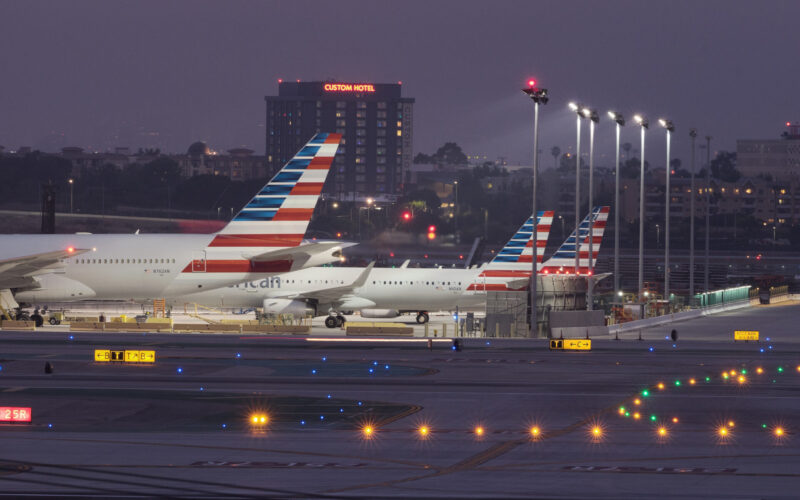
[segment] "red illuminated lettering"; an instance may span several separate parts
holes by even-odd
[[[342,83],[326,83],[323,87],[325,92],[375,92],[375,88],[373,84],[364,84]]]
[[[7,422],[31,422],[31,408],[23,407],[0,407],[0,421]]]

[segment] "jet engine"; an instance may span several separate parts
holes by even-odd
[[[280,298],[268,298],[263,300],[263,314],[291,314],[297,317],[304,317],[308,315],[315,315],[315,308],[303,300]]]
[[[391,318],[399,316],[400,314],[398,310],[388,309],[361,309],[361,316],[367,318]]]

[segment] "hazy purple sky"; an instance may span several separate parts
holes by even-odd
[[[578,98],[602,112],[615,107],[629,116],[636,112],[672,118],[676,125],[675,153],[688,163],[688,128],[714,136],[713,149],[735,149],[735,139],[778,137],[787,120],[800,120],[798,42],[799,1],[454,1],[123,1],[0,1],[0,144],[11,150],[24,144],[50,151],[68,144],[103,150],[117,146],[157,146],[168,151],[184,151],[193,140],[205,140],[215,150],[244,145],[264,154],[264,96],[277,92],[277,79],[403,82],[405,96],[416,97],[414,150],[429,153],[445,141],[457,141],[467,152],[506,157],[512,162],[530,162],[532,107],[519,90],[531,74],[550,90],[552,99],[541,114],[542,164],[551,165],[550,148],[556,144],[564,150],[574,145],[574,116],[566,108],[567,101]],[[663,131],[652,126],[646,154],[655,164],[663,164]],[[604,119],[597,129],[598,155],[612,155],[613,126]],[[622,140],[638,144],[637,130],[626,126]]]

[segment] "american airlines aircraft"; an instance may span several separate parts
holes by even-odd
[[[343,325],[344,317],[338,312],[360,310],[363,317],[395,317],[404,312],[417,312],[417,323],[428,322],[428,311],[478,308],[485,304],[486,291],[517,291],[527,289],[530,279],[533,253],[531,216],[490,263],[478,269],[452,269],[408,268],[379,268],[329,267],[306,269],[259,281],[251,281],[233,286],[181,297],[176,303],[192,302],[215,307],[262,307],[266,314],[290,313],[297,315],[329,315],[325,322],[329,328]],[[608,207],[597,207],[580,224],[577,239],[575,230],[551,259],[543,262],[543,255],[553,218],[553,212],[539,212],[537,230],[537,264],[541,272],[563,275],[564,279],[575,279],[574,270],[575,241],[580,241],[581,264],[588,269],[588,237],[590,229],[594,236],[594,263],[598,252],[608,214]],[[572,254],[572,269],[561,269],[562,260]]]
[[[91,299],[147,301],[158,298],[172,298],[198,291],[224,287],[338,260],[341,253],[342,242],[304,242],[305,233],[341,138],[340,134],[319,133],[315,135],[220,232],[212,234],[138,234],[0,235],[0,304],[7,309],[17,307],[16,301],[36,304]]]

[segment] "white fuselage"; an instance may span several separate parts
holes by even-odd
[[[402,311],[453,310],[457,308],[474,308],[482,306],[485,302],[486,296],[484,292],[467,290],[468,285],[476,280],[481,270],[473,269],[389,268],[373,268],[369,274],[364,285],[346,293],[347,296],[363,299],[371,303],[364,309],[392,309]],[[290,297],[304,293],[313,298],[313,292],[326,288],[343,287],[353,283],[365,269],[354,267],[317,267],[286,273],[263,280],[246,282],[231,286],[184,296],[177,300],[175,304],[194,303],[207,306],[240,308],[261,307],[265,298]],[[336,302],[320,301],[320,305],[331,305],[336,307]],[[317,310],[318,314],[326,314],[328,310]]]
[[[229,272],[204,272],[205,250],[214,234],[98,234],[74,234],[70,235],[0,235],[0,253],[5,259],[49,250],[72,248],[76,249],[76,256],[62,260],[60,268],[56,272],[62,285],[65,278],[74,284],[74,288],[88,287],[89,291],[76,296],[66,289],[62,301],[87,299],[128,300],[143,301],[158,298],[176,297],[201,290],[232,285],[246,280],[261,279],[273,273]],[[44,289],[38,290],[21,290],[14,296],[19,301],[37,303],[37,293],[43,296]],[[46,286],[48,274],[41,274],[41,280]],[[49,294],[47,300],[56,302],[60,299]],[[89,252],[80,253],[84,248]]]

